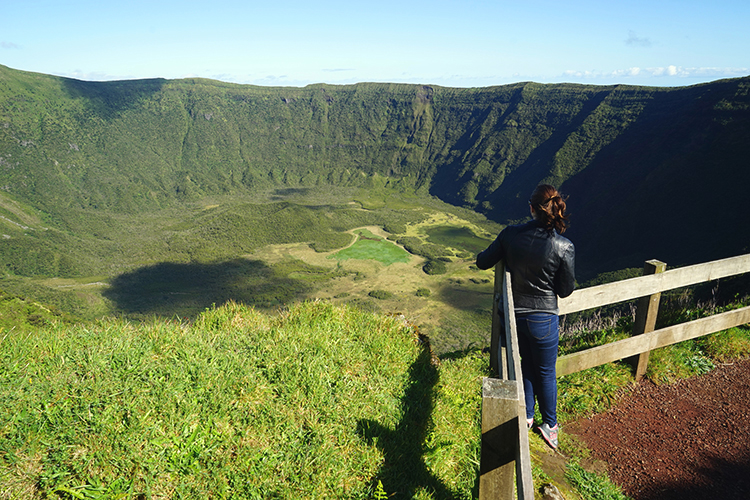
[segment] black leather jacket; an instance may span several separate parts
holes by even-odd
[[[555,231],[543,228],[536,220],[522,225],[506,227],[491,245],[477,256],[476,264],[479,269],[488,269],[496,265],[500,260],[504,260],[511,273],[511,279],[515,313],[541,312],[558,313],[557,297],[568,297],[575,288],[574,266],[575,252],[572,242]]]

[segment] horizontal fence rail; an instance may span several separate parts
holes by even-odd
[[[668,327],[599,346],[558,358],[557,367],[557,376],[559,377],[611,362],[617,361],[638,354],[724,330],[750,322],[750,306],[743,308]]]
[[[750,306],[700,319],[652,331],[642,332],[629,338],[559,357],[556,368],[558,377],[637,355],[641,357],[636,368],[637,380],[644,374],[648,360],[648,354],[652,350],[742,325],[750,322]],[[566,298],[559,300],[560,315],[639,298],[656,297],[662,292],[691,285],[750,272],[750,254],[685,267],[578,290]],[[661,264],[657,261],[647,261],[646,268]],[[655,305],[658,309],[658,298]],[[639,308],[643,307],[639,301]]]
[[[674,289],[744,273],[750,271],[750,254],[669,270],[662,273],[628,279],[602,285],[576,290],[567,298],[559,299],[559,314],[563,315],[634,299]]]

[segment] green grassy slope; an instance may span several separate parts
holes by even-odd
[[[272,317],[235,303],[207,311],[193,324],[170,321],[136,324],[113,320],[90,325],[65,326],[6,333],[0,348],[0,470],[1,498],[374,498],[376,492],[407,498],[474,498],[479,456],[479,380],[487,360],[475,355],[437,364],[413,327],[401,319],[310,301]]]
[[[73,324],[38,303],[4,294],[0,298],[0,470],[1,498],[317,498],[476,498],[480,439],[480,382],[488,368],[488,355],[468,350],[436,360],[419,331],[403,319],[317,301],[292,305],[273,317],[234,302],[206,310],[192,323],[176,319],[133,323],[119,319]],[[553,480],[572,498],[588,498],[594,488],[600,498],[623,498],[617,487],[592,471],[590,456],[580,442],[563,432],[559,452],[550,452],[541,437],[529,434],[536,489]],[[647,376],[659,384],[705,373],[719,363],[749,355],[750,330],[741,327],[654,351]],[[627,363],[612,363],[560,379],[560,418],[563,423],[609,408],[633,381]],[[632,318],[623,317],[593,332],[594,322],[563,342],[563,350],[586,348],[630,334]],[[659,322],[683,321],[715,312],[701,306],[688,308],[684,291],[666,298]],[[566,488],[562,476],[564,472],[578,492]],[[727,308],[746,305],[747,296]]]

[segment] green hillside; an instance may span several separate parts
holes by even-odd
[[[743,188],[750,179],[750,77],[676,89],[527,83],[472,90],[401,84],[313,85],[303,88],[266,88],[197,79],[87,82],[0,68],[0,373],[0,470],[1,498],[386,498],[475,498],[480,433],[478,380],[485,374],[493,292],[493,271],[478,271],[473,260],[504,225],[528,218],[527,196],[538,182],[552,182],[570,196],[579,281],[635,274],[645,259],[658,258],[675,267],[750,251]],[[631,377],[625,365],[614,364],[562,381],[561,410],[569,419],[607,406]],[[685,343],[687,365],[710,366],[703,353],[736,349],[723,333],[715,345]],[[536,482],[549,480],[538,466],[545,446],[532,435]],[[721,294],[742,297],[746,281],[722,286]],[[624,336],[627,320],[591,337]],[[747,355],[747,335],[743,328],[736,342]],[[564,450],[574,455],[577,444],[565,441]]]
[[[88,82],[24,72],[0,66],[0,241],[0,288],[35,297],[80,315],[125,314],[193,315],[205,307],[231,298],[268,307],[303,298],[320,297],[325,283],[354,282],[329,294],[372,308],[398,309],[416,288],[435,291],[420,309],[427,319],[443,304],[453,308],[444,318],[462,318],[446,330],[473,331],[489,306],[487,276],[470,269],[471,257],[505,224],[528,218],[526,199],[537,182],[552,182],[568,194],[573,223],[569,235],[576,245],[579,282],[601,273],[641,266],[644,259],[659,258],[673,267],[748,252],[748,222],[741,215],[741,186],[750,180],[750,77],[675,89],[621,86],[547,85],[528,83],[472,89],[400,84],[313,85],[302,88],[268,88],[197,79]],[[282,260],[277,245],[305,244],[323,255],[350,245],[355,228],[375,227],[416,257],[408,265],[390,266],[392,280],[367,289],[355,287],[383,271],[303,254],[288,247]],[[401,300],[372,302],[370,290],[403,287]],[[442,278],[418,275],[422,268],[439,268]],[[439,234],[458,235],[453,245]]]
[[[597,254],[589,249],[606,235],[615,246],[629,240],[614,233],[637,230],[631,219],[649,217],[661,204],[670,206],[687,197],[713,202],[700,211],[700,223],[734,208],[729,199],[716,193],[747,180],[749,78],[676,89],[619,86],[545,85],[528,83],[477,89],[461,89],[397,84],[313,85],[303,88],[271,88],[229,84],[207,80],[86,82],[0,68],[0,183],[5,200],[2,206],[12,217],[13,202],[54,229],[95,236],[101,228],[81,227],[81,219],[97,219],[103,211],[133,215],[211,196],[242,195],[276,187],[314,187],[324,185],[365,187],[382,186],[437,196],[440,200],[479,211],[502,223],[525,217],[524,201],[535,184],[543,180],[567,188],[580,221],[576,233],[588,258]],[[746,245],[732,244],[724,233],[714,253],[743,251]],[[654,246],[685,261],[700,258],[700,252],[671,252],[657,241]],[[595,258],[590,271],[599,272],[607,265]],[[605,203],[617,192],[620,210]],[[54,265],[61,273],[71,264],[64,259]],[[669,216],[661,231],[677,224]],[[647,244],[657,238],[647,232]],[[90,221],[100,227],[107,221]]]

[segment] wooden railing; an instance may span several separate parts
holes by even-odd
[[[750,322],[750,306],[653,331],[661,292],[709,281],[750,272],[750,254],[666,271],[666,265],[658,261],[647,261],[644,267],[644,276],[575,291],[570,297],[559,300],[560,315],[639,298],[633,334],[630,338],[560,357],[557,362],[557,373],[558,377],[610,362],[640,355],[635,377],[640,378],[645,372],[648,360],[648,354],[651,350],[720,331]]]
[[[482,394],[482,434],[479,493],[480,500],[511,499],[514,493],[514,474],[518,498],[533,500],[534,496],[526,421],[526,412],[517,337],[510,276],[502,262],[496,266],[495,289],[493,304],[490,363],[493,376],[483,379]],[[503,322],[505,326],[506,347],[500,348],[501,326]],[[498,300],[503,302],[504,321],[499,318]]]
[[[639,298],[632,337],[560,357],[556,360],[558,377],[610,362],[637,356],[635,375],[638,379],[645,373],[650,351],[662,347],[741,325],[750,323],[750,306],[726,312],[689,322],[655,330],[655,325],[661,292],[750,272],[750,254],[666,271],[666,264],[655,260],[647,261],[644,267],[644,276],[593,287],[577,290],[569,297],[559,300],[560,315],[572,313]],[[513,498],[515,490],[519,499],[534,499],[534,494],[528,445],[528,432],[525,421],[525,402],[521,377],[515,317],[508,312],[513,310],[510,275],[501,263],[495,268],[495,299],[493,303],[493,313],[490,361],[492,377],[483,379],[482,436],[479,494],[480,500]],[[507,346],[501,347],[501,323],[498,310],[504,311],[504,335]]]

